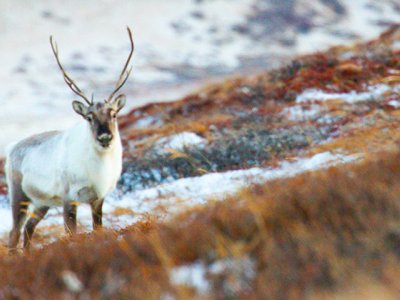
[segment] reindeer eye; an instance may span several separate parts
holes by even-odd
[[[115,111],[111,111],[110,114],[111,117],[115,119],[116,117],[116,112]]]
[[[89,113],[86,117],[86,120],[90,122],[94,121],[93,120],[93,116],[90,114]]]

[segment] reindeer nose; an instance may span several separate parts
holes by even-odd
[[[108,147],[110,144],[113,138],[114,137],[110,134],[104,133],[100,135],[97,138],[97,139],[103,147]]]

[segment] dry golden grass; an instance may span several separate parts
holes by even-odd
[[[119,216],[127,215],[131,215],[131,216],[135,215],[135,212],[128,208],[127,208],[118,207],[113,210],[112,215]]]
[[[211,287],[206,298],[235,298],[258,298],[295,299],[307,297],[314,299],[334,299],[338,297],[350,297],[355,293],[374,293],[389,298],[400,291],[400,203],[397,198],[400,193],[400,152],[379,154],[358,165],[335,167],[328,170],[309,173],[290,179],[274,181],[265,186],[257,186],[245,190],[230,199],[183,213],[167,223],[159,223],[153,220],[139,223],[118,232],[111,231],[79,235],[70,239],[60,240],[32,253],[19,256],[3,256],[0,261],[0,292],[3,298],[19,297],[26,300],[34,294],[38,300],[76,295],[119,299],[124,298],[158,299],[163,295],[201,297],[188,287],[178,287],[171,284],[169,274],[172,267],[197,261],[207,264],[227,258],[241,259],[248,256],[254,263],[254,278],[245,279],[241,289],[229,285],[232,274],[222,272],[214,277],[210,275]],[[72,291],[66,280],[64,271],[73,271],[84,286],[79,292]]]

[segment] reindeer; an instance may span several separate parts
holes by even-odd
[[[117,115],[127,102],[124,94],[115,95],[126,82],[132,69],[127,70],[134,50],[134,46],[131,30],[127,27],[131,50],[113,92],[104,102],[93,102],[93,94],[90,101],[66,72],[59,59],[58,48],[50,35],[51,48],[66,83],[72,91],[86,102],[73,101],[72,106],[75,112],[84,118],[75,127],[62,131],[51,131],[29,137],[11,146],[7,151],[5,168],[12,210],[13,224],[9,238],[9,250],[15,253],[26,216],[29,216],[24,228],[24,238],[23,245],[24,249],[29,250],[31,238],[36,227],[46,214],[50,207],[57,206],[63,206],[64,227],[68,235],[74,234],[76,230],[76,218],[77,204],[82,203],[90,204],[92,213],[93,229],[98,229],[102,227],[102,207],[105,196],[114,189],[121,173],[122,165],[122,146],[117,123]]]

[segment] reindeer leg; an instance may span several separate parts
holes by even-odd
[[[97,200],[92,202],[91,205],[92,216],[93,224],[93,229],[96,230],[101,229],[102,227],[102,211],[103,199],[99,199]]]
[[[67,234],[71,235],[76,233],[76,214],[77,210],[76,203],[65,202],[64,205],[63,215],[64,217],[64,224],[65,230]]]
[[[24,235],[24,249],[28,251],[29,251],[30,246],[30,242],[35,229],[38,224],[44,217],[49,209],[49,207],[44,206],[42,207],[36,208],[33,213],[28,220],[25,226]]]
[[[28,208],[30,201],[22,190],[19,184],[14,183],[11,187],[10,194],[12,208],[13,226],[10,232],[9,237],[9,243],[8,245],[10,254],[16,252],[21,232],[21,228],[25,220]]]

